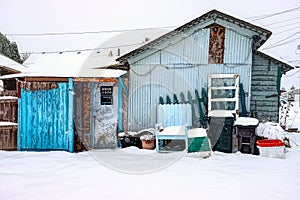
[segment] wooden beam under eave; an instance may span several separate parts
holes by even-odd
[[[74,82],[118,82],[118,78],[103,78],[99,77],[101,78],[74,78]]]
[[[64,77],[25,77],[25,81],[28,82],[68,82],[68,78]]]

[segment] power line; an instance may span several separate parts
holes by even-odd
[[[271,29],[276,29],[290,26],[297,24],[299,24],[300,22],[299,20],[298,22],[296,22],[284,25],[280,26],[274,27]]]
[[[285,38],[270,45],[268,46],[270,47],[274,45],[276,45],[288,39],[290,39],[290,38],[295,36],[300,33],[300,31],[299,31],[295,33],[286,37]]]
[[[277,41],[276,43],[262,49],[263,50],[265,50],[277,47],[282,46],[289,43],[293,42],[299,39],[300,39],[300,37],[295,38],[293,39],[280,44],[279,45]],[[287,37],[286,39],[288,39]]]
[[[298,27],[295,27],[288,29],[278,32],[277,32],[271,35],[273,36],[281,34],[289,31],[297,29],[298,31],[300,27],[300,26],[296,26]]]
[[[294,8],[287,10],[275,13],[264,15],[250,17],[246,18],[248,19],[257,18],[252,20],[253,21],[257,21],[268,18],[279,15],[287,13],[296,11],[300,10],[300,7],[295,7],[297,8]]]
[[[288,19],[274,22],[272,23],[266,24],[263,26],[270,26],[275,24],[276,25],[281,23],[286,22],[297,19],[299,19],[299,17],[295,17],[295,18]]]
[[[109,33],[113,33],[131,31],[148,30],[161,28],[162,29],[173,28],[177,26],[166,26],[164,27],[151,27],[147,28],[131,29],[110,30],[96,31],[92,31],[74,32],[57,32],[39,33],[9,33],[4,35],[11,36],[57,36],[72,35],[76,35],[93,34]]]
[[[63,53],[67,53],[78,52],[78,53],[86,51],[103,50],[107,49],[118,48],[134,46],[139,45],[145,44],[145,42],[140,42],[142,43],[137,43],[122,45],[106,47],[94,48],[78,49],[71,50],[55,51],[44,51],[28,52],[22,52],[19,54],[52,54],[59,53],[59,54]]]

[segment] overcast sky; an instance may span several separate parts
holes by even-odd
[[[97,47],[104,39],[109,37],[113,34],[90,34],[73,36],[69,35],[61,36],[13,36],[8,34],[23,33],[73,32],[79,32],[109,30],[131,29],[153,27],[180,26],[212,9],[216,9],[243,19],[249,17],[275,13],[295,8],[300,6],[300,0],[189,0],[0,0],[0,17],[1,21],[0,26],[0,32],[7,35],[10,40],[17,42],[20,52],[33,51],[48,51],[91,48]],[[300,50],[296,49],[300,42],[300,26],[300,8],[298,10],[254,22],[276,33],[280,33],[271,38],[269,46],[281,40],[288,43],[268,50],[272,53],[287,60],[293,60],[300,59]]]

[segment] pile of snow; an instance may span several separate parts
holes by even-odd
[[[278,123],[266,122],[264,123],[260,123],[256,130],[257,132],[255,133],[259,136],[264,137],[270,139],[278,139],[282,140],[286,137],[286,133],[285,132],[282,128]]]
[[[0,151],[0,199],[11,200],[25,200],[38,199],[49,200],[64,199],[77,200],[88,199],[92,200],[107,199],[113,200],[126,199],[141,199],[145,200],[162,199],[182,200],[187,198],[191,199],[230,200],[249,200],[260,199],[269,200],[280,199],[299,200],[300,172],[300,147],[294,146],[292,148],[288,148],[284,159],[280,159],[256,156],[251,154],[213,152],[211,157],[204,159],[186,156],[177,152],[173,153],[158,153],[153,150],[147,150],[131,147],[115,150],[81,152],[77,154],[59,151],[45,152],[24,152]],[[292,133],[296,143],[300,144],[300,134]]]

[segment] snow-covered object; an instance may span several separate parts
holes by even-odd
[[[163,131],[162,131],[157,134],[162,135],[183,135],[187,134],[185,132],[186,127],[184,126],[170,126],[165,128],[164,127]]]
[[[134,136],[138,134],[137,132],[127,131],[129,132],[121,132],[117,135],[120,137],[127,136],[129,135],[130,136]]]
[[[149,129],[145,129],[138,131],[137,135],[138,134],[141,134],[146,133],[155,134],[155,129],[153,128],[147,128]]]
[[[259,155],[264,157],[279,158],[285,158],[284,149],[285,147],[284,146],[276,147],[261,147],[257,146],[259,150]]]
[[[209,113],[209,117],[233,117],[233,115],[231,111],[221,110],[214,110]]]
[[[240,117],[234,122],[234,126],[257,126],[259,124],[259,120],[255,118],[244,117]]]
[[[204,137],[207,137],[207,134],[206,129],[202,128],[192,128],[194,129],[190,129],[188,132],[188,138]]]
[[[285,158],[285,147],[284,143],[280,140],[276,139],[277,140],[258,140],[257,142],[257,146],[259,150],[259,155],[264,157],[281,158]]]
[[[155,138],[155,136],[150,134],[146,135],[144,135],[140,136],[140,140],[154,140]]]
[[[283,140],[286,136],[286,134],[280,125],[277,123],[265,122],[267,123],[259,123],[258,127],[257,128],[257,135],[263,137],[270,139],[278,139]]]

